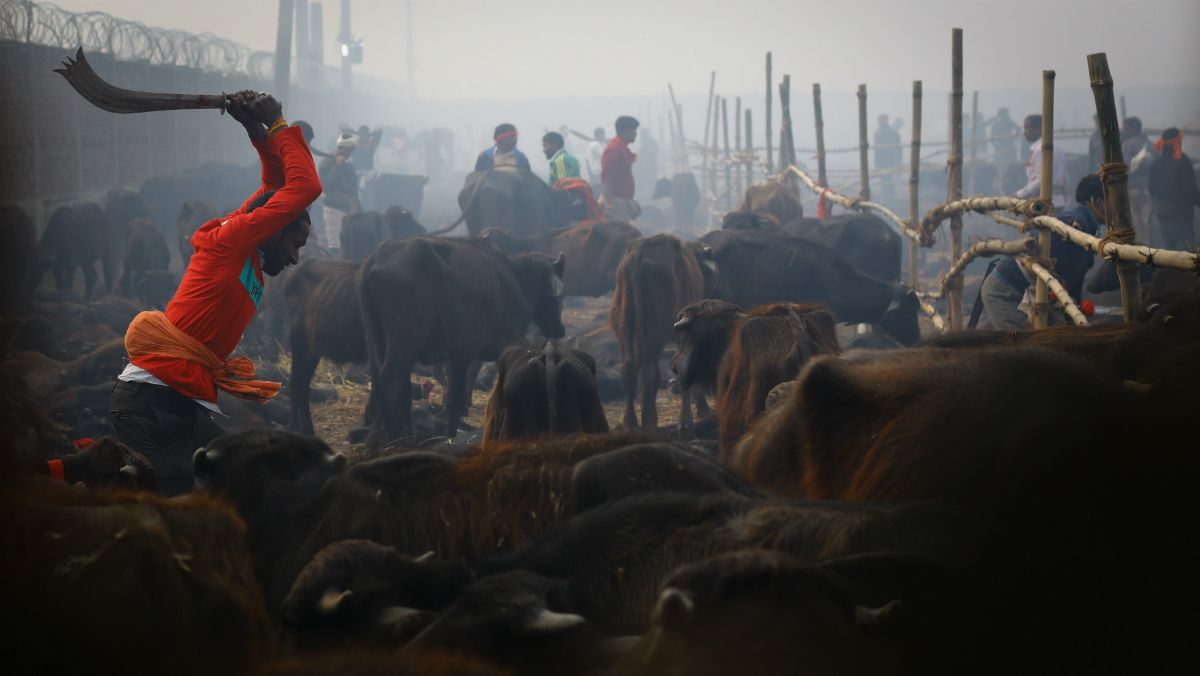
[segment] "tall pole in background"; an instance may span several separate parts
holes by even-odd
[[[919,181],[922,114],[922,81],[913,81],[912,90],[912,125],[909,188],[909,226],[914,229],[918,228],[920,222],[919,203]],[[914,290],[918,289],[919,278],[918,274],[919,262],[919,244],[911,238],[906,238],[909,249],[909,286]]]
[[[290,69],[294,12],[295,12],[293,0],[279,0],[276,50],[274,68],[274,96],[283,103],[288,97],[288,87],[290,80]]]
[[[963,74],[962,29],[955,27],[952,31],[952,86],[950,96],[950,157],[948,163],[947,200],[957,200],[962,198],[962,169],[963,155],[962,144]],[[958,275],[948,287],[947,303],[948,309],[948,323],[951,330],[959,330],[963,327],[962,277]],[[951,261],[960,260],[962,253],[962,213],[955,213],[950,220],[951,244]]]
[[[773,153],[772,121],[773,93],[772,64],[772,53],[768,51],[766,55],[766,84],[765,117],[766,159],[768,168],[774,168]]]
[[[310,23],[311,37],[309,46],[310,50],[309,59],[318,67],[324,67],[324,58],[325,48],[323,32],[323,14],[321,2],[312,2],[310,5]]]
[[[976,180],[977,169],[978,135],[978,126],[979,118],[978,107],[979,91],[973,90],[971,129],[971,142],[970,155],[971,169],[969,173],[968,184],[968,191],[973,196],[978,195]]]
[[[295,26],[294,35],[298,82],[306,76],[306,66],[311,60],[311,54],[310,39],[311,35],[309,21],[310,11],[308,0],[295,0]]]
[[[868,149],[869,145],[868,138],[867,105],[867,89],[865,84],[859,84],[857,93],[858,103],[860,174],[860,197],[865,200],[870,200],[871,195],[869,180]]]
[[[742,109],[740,97],[735,97],[735,112],[734,116],[735,130],[734,153],[740,153],[742,144]],[[740,192],[743,186],[743,168],[741,163],[738,163],[735,168],[736,180],[735,184]]]
[[[733,210],[732,195],[732,171],[730,163],[730,156],[731,152],[730,145],[728,122],[727,97],[721,97],[721,104],[722,129],[725,166],[726,211]]]
[[[826,162],[824,138],[824,127],[821,97],[821,88],[819,83],[814,83],[812,89],[816,139],[816,158],[818,166],[817,184],[824,189],[828,187],[826,172]]]
[[[341,0],[340,9],[339,34],[339,46],[341,61],[342,88],[343,94],[348,94],[352,87],[352,72],[350,56],[347,52],[346,46],[352,41],[351,24],[351,0]]]
[[[1052,203],[1054,186],[1053,182],[1054,168],[1053,150],[1054,146],[1053,131],[1055,70],[1045,70],[1043,75],[1042,128],[1042,143],[1040,199]],[[1048,286],[1039,276],[1035,288],[1035,300],[1032,327],[1036,329],[1045,328],[1048,324]],[[1040,230],[1038,235],[1039,257],[1044,261],[1049,261],[1051,254],[1051,233],[1047,230]]]

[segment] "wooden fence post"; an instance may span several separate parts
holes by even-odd
[[[767,167],[774,167],[773,156],[772,119],[772,99],[773,95],[772,60],[772,54],[769,50],[766,54],[766,83],[765,116],[766,158]]]
[[[710,86],[708,92],[704,132],[703,140],[701,144],[702,148],[702,171],[706,176],[710,168],[710,159],[707,150],[707,146],[713,115],[713,109],[712,104],[714,93],[716,70],[712,70],[710,76]]]
[[[754,165],[753,161],[754,153],[752,127],[752,117],[751,110],[748,106],[744,112],[745,118],[745,158],[746,186],[748,188],[754,184]]]
[[[732,172],[730,162],[730,144],[728,122],[727,97],[722,97],[721,104],[722,125],[725,167],[726,206],[726,210],[732,210]]]
[[[780,97],[782,113],[781,145],[780,150],[781,165],[785,167],[796,164],[796,156],[793,129],[790,111],[790,75],[785,74],[780,87]],[[785,183],[798,191],[795,175],[788,173],[785,179]]]
[[[1053,203],[1054,194],[1053,123],[1055,70],[1045,70],[1043,76],[1041,181],[1039,199]],[[1048,288],[1046,282],[1039,277],[1036,282],[1034,312],[1032,326],[1036,329],[1045,328],[1048,324]],[[1043,229],[1038,234],[1039,257],[1044,261],[1049,261],[1051,252],[1051,232]]]
[[[1112,79],[1105,52],[1088,55],[1087,59],[1091,86],[1094,97],[1104,151],[1104,161],[1100,174],[1104,184],[1108,227],[1114,241],[1120,244],[1133,244],[1136,236],[1133,226],[1128,190],[1128,171],[1124,161],[1120,135],[1120,128],[1114,99]],[[1135,262],[1117,261],[1117,269],[1121,290],[1124,321],[1130,324],[1140,301],[1139,265]]]
[[[740,97],[735,97],[735,111],[734,120],[735,132],[734,153],[740,153],[742,145],[742,114],[741,101]],[[735,166],[735,171],[736,177],[735,186],[740,194],[743,184],[743,170],[742,163],[738,162]]]
[[[950,112],[950,122],[951,146],[948,164],[948,180],[947,191],[949,200],[957,200],[962,198],[962,100],[963,94],[962,83],[963,75],[962,52],[962,29],[955,27],[952,31],[952,82]],[[960,330],[963,325],[962,280],[959,276],[950,287],[947,297],[948,323],[951,330]],[[950,217],[951,246],[951,260],[957,261],[962,256],[962,215],[958,213]]]
[[[978,124],[979,118],[978,107],[979,91],[974,90],[972,100],[971,136],[970,159],[970,168],[968,182],[968,190],[970,195],[974,196],[978,195],[976,176],[978,169],[977,165],[978,145]]]
[[[919,197],[919,179],[922,114],[922,81],[913,81],[912,92],[912,122],[909,189],[909,226],[913,229],[920,228]],[[906,238],[909,252],[909,286],[915,290],[918,288],[919,244],[911,238]]]
[[[867,90],[865,84],[859,84],[857,93],[858,101],[859,143],[860,185],[860,197],[865,200],[870,200],[871,195],[870,190],[869,176],[868,153],[869,144],[868,139],[867,106]]]
[[[817,184],[823,188],[828,188],[826,170],[826,160],[824,138],[824,128],[821,98],[821,88],[819,83],[813,83],[813,96],[816,142],[816,157],[818,168]]]

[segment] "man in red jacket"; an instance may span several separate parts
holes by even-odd
[[[131,361],[119,377],[110,399],[110,416],[118,439],[147,456],[156,465],[163,494],[172,495],[189,491],[193,484],[191,453],[224,432],[210,417],[217,412],[217,388],[238,396],[264,402],[278,390],[278,384],[253,380],[253,365],[243,357],[229,358],[257,309],[264,292],[264,275],[273,276],[298,261],[299,251],[309,237],[311,225],[306,209],[321,193],[321,185],[300,128],[287,126],[280,103],[269,95],[245,91],[235,95],[227,107],[231,117],[243,125],[262,162],[262,186],[241,208],[222,218],[204,223],[191,238],[195,251],[177,291],[164,312],[143,312],[131,323],[124,339]]]

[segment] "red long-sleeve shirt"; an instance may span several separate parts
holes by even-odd
[[[610,188],[611,194],[606,197],[633,200],[635,192],[635,183],[632,168],[636,156],[629,148],[626,142],[618,136],[610,140],[602,154],[601,161],[601,181]]]
[[[190,240],[195,252],[174,297],[164,312],[174,326],[201,342],[223,360],[230,356],[255,313],[264,291],[264,280],[258,248],[298,217],[300,213],[320,195],[322,188],[308,148],[299,128],[289,127],[254,145],[260,156],[262,167],[262,187],[237,210],[223,218],[211,220],[200,227]],[[149,355],[132,360],[135,365],[146,370],[177,391],[191,398],[216,402],[217,390],[211,371],[198,364],[173,357]],[[246,207],[263,193],[270,190],[277,192],[263,205],[247,215]]]

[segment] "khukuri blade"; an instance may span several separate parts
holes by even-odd
[[[123,114],[170,110],[199,109],[218,109],[225,112],[227,98],[226,94],[214,95],[200,95],[142,92],[115,87],[98,76],[87,61],[81,47],[73,59],[69,58],[63,62],[64,68],[56,69],[81,96],[99,108],[110,112]]]

